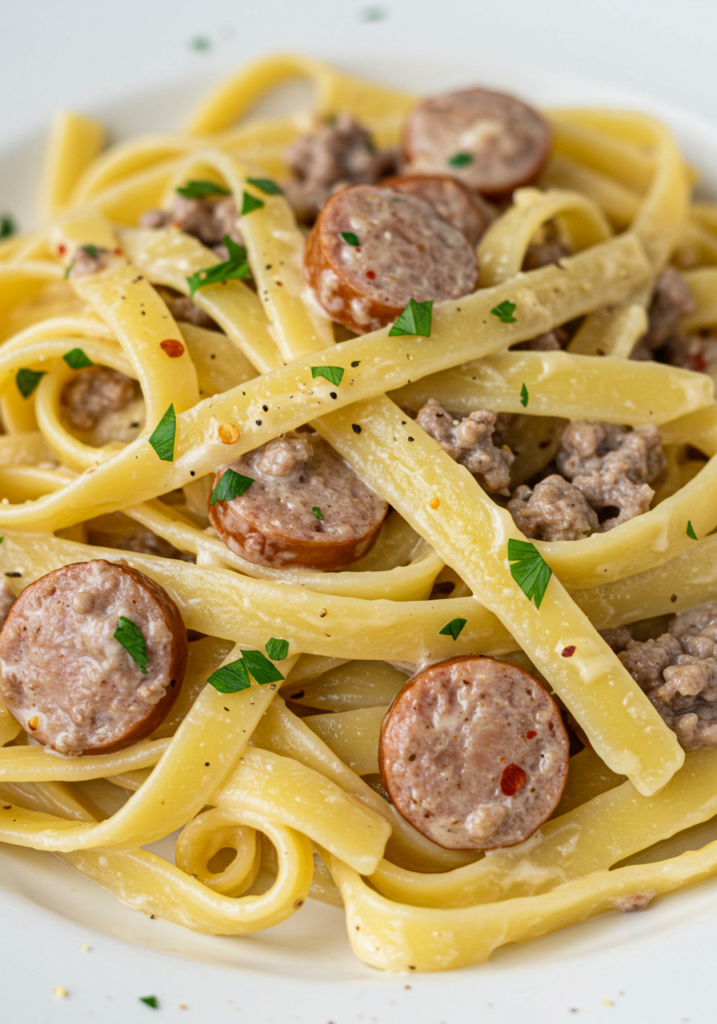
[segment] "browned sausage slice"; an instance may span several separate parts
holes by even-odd
[[[512,96],[478,88],[431,97],[413,110],[406,122],[403,141],[404,172],[415,174],[451,174],[469,187],[491,198],[504,199],[517,187],[531,183],[538,177],[549,155],[552,143],[552,130],[538,112]]]
[[[290,432],[248,453],[235,463],[219,468],[214,483],[215,488],[227,468],[254,481],[244,494],[231,500],[209,504],[209,517],[213,527],[230,550],[253,562],[278,568],[300,567],[327,570],[339,569],[361,558],[372,546],[388,509],[387,504],[362,482],[353,470],[329,444],[315,434]]]
[[[142,573],[128,567],[100,560],[71,564],[50,573],[26,587],[14,605],[0,634],[0,695],[8,710],[34,738],[65,755],[106,753],[120,749],[150,734],[166,716],[182,685],[187,659],[186,631],[178,609],[164,589]],[[121,615],[139,627],[149,659],[144,673],[115,635]]]
[[[508,663],[488,658],[469,656],[455,658],[425,667],[409,680],[394,700],[383,721],[379,749],[379,764],[384,784],[397,810],[422,834],[444,848],[487,850],[523,843],[551,815],[559,801],[567,778],[569,743],[559,712],[548,692],[529,673]]]
[[[337,192],[324,206],[307,240],[304,259],[305,274],[321,305],[333,319],[359,334],[375,330],[392,323],[411,300],[440,302],[458,298],[474,290],[478,279],[478,270],[474,251],[461,233],[445,221],[431,206],[414,196],[388,188],[366,185],[359,185]]]
[[[443,175],[401,175],[385,179],[381,182],[382,186],[399,190],[415,196],[432,206],[439,215],[464,235],[471,246],[475,247],[495,216],[488,204],[476,193],[471,191],[455,178]]]

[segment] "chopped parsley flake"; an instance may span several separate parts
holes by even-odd
[[[229,236],[225,236],[223,242],[229,253],[229,260],[201,270],[191,275],[186,278],[190,291],[190,297],[193,297],[198,290],[208,286],[234,279],[247,279],[251,277],[251,272],[246,257],[246,249],[232,240]]]
[[[265,646],[266,653],[272,661],[279,661],[283,660],[288,656],[289,646],[289,641],[283,639],[271,638]]]
[[[513,314],[516,308],[516,304],[509,300],[505,300],[489,311],[498,318],[504,323],[512,323],[517,322]]]
[[[207,681],[221,693],[234,693],[249,688],[251,675],[259,685],[283,681],[284,677],[262,652],[255,650],[241,651],[241,658],[217,670],[209,676]]]
[[[46,371],[37,371],[25,368],[20,368],[16,375],[16,384],[23,397],[27,399],[34,392],[38,385],[41,378],[45,375]]]
[[[245,216],[257,210],[263,209],[265,205],[264,201],[253,196],[245,190],[242,195],[242,204],[240,214],[240,216]]]
[[[529,400],[529,395],[527,387],[525,383],[523,383],[521,388],[520,399],[521,404],[523,407],[527,407]]]
[[[93,366],[92,362],[81,348],[77,347],[65,353],[62,357],[69,367],[75,370]]]
[[[214,505],[220,501],[229,501],[244,494],[254,482],[254,479],[242,475],[231,469],[227,469],[222,476],[214,488],[211,495],[210,505]]]
[[[210,40],[206,37],[197,36],[192,38],[190,41],[190,48],[196,51],[205,51],[211,48]]]
[[[471,164],[474,159],[470,153],[461,151],[454,154],[447,160],[448,165],[453,167],[460,168]]]
[[[546,563],[533,543],[526,541],[511,539],[508,542],[508,559],[511,563],[510,570],[512,577],[529,600],[534,600],[536,608],[539,609],[553,571]]]
[[[232,194],[227,188],[215,182],[201,179],[196,180],[192,179],[187,182],[186,185],[178,187],[175,191],[182,196],[189,199],[199,199],[217,196],[228,196]]]
[[[694,540],[698,539],[693,527],[691,521],[688,521],[687,528],[686,532],[688,537]]]
[[[365,22],[372,22],[384,20],[387,16],[385,11],[383,8],[374,6],[375,7],[367,7],[362,9],[360,13],[360,19]]]
[[[146,666],[150,663],[145,641],[140,629],[134,622],[124,616],[120,616],[118,622],[116,630],[113,636],[130,655],[140,669],[143,674],[147,674]]]
[[[440,635],[448,635],[453,637],[454,641],[457,639],[467,622],[466,618],[455,618],[438,631]]]
[[[170,462],[174,461],[174,454],[176,427],[176,416],[173,404],[171,404],[160,420],[157,426],[149,438],[149,442],[161,460]]]
[[[389,337],[410,335],[426,337],[430,337],[431,332],[433,299],[420,303],[411,299],[406,307],[396,320],[389,332]]]
[[[254,178],[248,177],[246,180],[248,184],[258,188],[267,195],[284,195],[283,190],[274,180],[267,178]]]
[[[10,237],[16,233],[16,226],[11,215],[2,215],[0,218],[0,239],[5,239]]]
[[[317,366],[311,368],[312,374],[312,378],[322,377],[326,379],[335,386],[339,386],[345,371],[342,367],[334,366]]]
[[[358,236],[354,233],[350,232],[342,232],[341,237],[347,244],[356,247],[360,247],[360,242]]]
[[[314,506],[312,510],[317,520],[322,520],[323,518],[322,512],[318,506]]]

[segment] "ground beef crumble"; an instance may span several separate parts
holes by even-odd
[[[237,226],[238,213],[233,196],[190,199],[178,194],[173,199],[172,207],[167,210],[154,209],[145,212],[140,218],[140,226],[148,228],[164,228],[171,225],[196,238],[203,244],[213,249],[221,259],[226,259],[228,254],[223,243],[224,236],[229,236],[236,244],[242,244],[242,238]]]
[[[384,176],[395,173],[397,169],[397,154],[393,151],[377,151],[367,130],[347,114],[341,113],[330,123],[323,124],[314,132],[300,136],[286,151],[285,159],[295,178],[282,184],[287,198],[300,219],[311,223],[332,193],[350,185],[375,183]]]
[[[533,489],[526,485],[518,487],[508,505],[508,509],[521,532],[528,538],[548,541],[561,540],[577,540],[599,530],[598,518],[580,490],[556,473],[539,482]]]
[[[71,429],[83,432],[92,430],[106,413],[118,411],[125,408],[130,402],[141,394],[138,383],[130,377],[107,367],[95,366],[80,371],[67,382],[62,390],[60,402],[63,417]]]
[[[689,751],[705,746],[717,746],[717,601],[703,608],[680,614],[671,620],[666,633],[656,639],[644,642],[630,641],[618,656],[637,683],[647,695],[667,725],[674,730],[682,747]]]
[[[493,442],[493,435],[496,428],[496,414],[487,410],[477,410],[461,420],[456,420],[434,399],[429,399],[417,413],[417,423],[456,461],[468,469],[489,493],[509,495],[510,467],[515,457],[507,446],[496,447]]]

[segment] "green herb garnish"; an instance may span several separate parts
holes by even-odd
[[[264,685],[269,683],[283,681],[284,677],[262,652],[255,650],[241,651],[241,658],[217,670],[209,676],[207,681],[219,691],[225,693],[232,693],[247,689],[250,685],[250,676],[254,678],[259,685]]]
[[[523,407],[527,407],[529,400],[529,395],[527,387],[525,383],[523,383],[521,388],[520,399],[521,404]]]
[[[264,178],[251,178],[246,178],[247,183],[258,188],[267,195],[284,195],[283,189],[272,179]]]
[[[185,185],[176,188],[176,192],[182,196],[189,199],[199,199],[217,196],[227,196],[231,195],[230,190],[215,182],[201,179],[197,180],[191,179]]]
[[[28,398],[34,392],[38,385],[41,378],[45,375],[46,371],[37,371],[25,368],[20,368],[16,375],[16,382],[18,389],[24,398]]]
[[[517,322],[513,314],[516,308],[516,304],[509,300],[505,300],[489,311],[492,315],[496,316],[504,323],[512,323]]]
[[[244,494],[254,482],[254,479],[242,475],[231,469],[227,469],[222,476],[214,488],[211,495],[210,505],[214,505],[220,501],[229,501]]]
[[[447,162],[449,166],[459,168],[467,166],[473,162],[474,158],[469,152],[458,152],[448,158]]]
[[[319,366],[311,368],[313,378],[323,377],[335,386],[339,386],[345,371],[342,367],[332,366]]]
[[[0,218],[0,239],[5,239],[10,237],[16,233],[16,226],[13,219],[10,215],[2,215]]]
[[[432,312],[433,300],[419,303],[412,299],[394,323],[389,332],[389,337],[396,336],[412,335],[426,337],[430,337],[432,320]]]
[[[365,22],[371,22],[383,20],[386,18],[386,13],[384,9],[380,7],[367,7],[362,10],[360,14],[361,20]]]
[[[457,639],[467,622],[466,618],[455,618],[438,631],[440,635],[449,635],[453,637],[454,641]]]
[[[70,368],[75,370],[93,366],[92,362],[81,348],[77,347],[69,351],[62,357]]]
[[[358,236],[354,233],[350,232],[341,232],[341,238],[348,244],[355,247],[360,247],[360,242]]]
[[[317,520],[321,520],[323,519],[323,515],[319,507],[315,505],[312,509],[312,510]]]
[[[279,661],[283,660],[288,656],[289,646],[289,641],[283,639],[271,638],[265,646],[266,653],[272,661]]]
[[[148,996],[146,997],[139,997],[139,1001],[154,1009],[159,1009],[159,1002],[157,996]]]
[[[174,452],[176,428],[176,414],[172,403],[160,420],[157,426],[149,438],[149,442],[161,460],[172,462],[174,458]]]
[[[240,216],[245,216],[257,210],[264,208],[265,205],[264,201],[253,196],[245,190],[242,195],[242,204],[240,214]]]
[[[546,563],[533,543],[526,541],[511,539],[508,542],[508,559],[511,563],[510,571],[513,578],[529,600],[534,600],[536,608],[539,609],[553,571]]]
[[[125,649],[135,662],[143,674],[147,674],[147,666],[149,662],[145,641],[140,629],[134,622],[124,616],[120,615],[114,637]]]
[[[268,658],[261,652],[257,650],[246,650],[242,652],[242,658],[249,673],[256,681],[260,685],[264,685],[269,683],[283,681],[284,677]]]
[[[691,521],[688,521],[686,533],[688,537],[694,540],[698,539],[693,527]]]
[[[190,291],[190,297],[193,297],[198,290],[207,286],[220,283],[233,279],[247,279],[251,277],[251,272],[246,257],[246,249],[232,240],[229,236],[225,236],[223,242],[229,253],[229,260],[201,270],[191,275],[186,278]]]
[[[196,51],[204,51],[210,49],[211,43],[207,37],[202,37],[198,36],[192,38],[190,41],[190,48]]]

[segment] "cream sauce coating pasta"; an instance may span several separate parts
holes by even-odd
[[[0,242],[0,570],[14,593],[61,566],[101,558],[135,568],[166,588],[190,633],[188,671],[175,708],[152,736],[111,754],[48,757],[0,705],[0,842],[57,854],[129,906],[198,931],[221,935],[249,933],[285,921],[312,897],[344,909],[350,946],[362,961],[385,970],[444,970],[482,962],[501,944],[533,938],[601,912],[632,907],[717,874],[716,845],[658,863],[617,864],[716,814],[717,752],[707,748],[686,755],[659,713],[597,631],[665,617],[717,599],[717,407],[708,344],[717,326],[717,205],[691,202],[692,175],[667,127],[641,112],[566,109],[544,112],[554,134],[553,152],[536,185],[518,190],[478,241],[479,286],[472,294],[434,306],[427,333],[382,329],[351,338],[339,331],[311,293],[303,269],[305,231],[277,183],[290,178],[285,153],[306,125],[349,114],[383,151],[398,147],[406,118],[420,98],[353,78],[308,57],[278,56],[256,62],[218,86],[195,110],[181,133],[132,139],[104,149],[104,128],[84,115],[64,113],[52,129],[42,186],[41,228]],[[588,746],[572,758],[567,789],[555,814],[531,840],[487,856],[439,847],[412,828],[385,798],[377,774],[378,734],[386,708],[415,667],[461,654],[503,656],[543,679],[567,709]],[[531,601],[511,568],[510,545],[524,540],[506,508],[411,418],[431,398],[460,418],[480,408],[513,418],[519,484],[548,470],[561,423],[586,420],[661,432],[668,468],[648,512],[576,541],[537,540],[532,550],[552,572],[540,600]],[[337,572],[259,564],[231,551],[211,528],[206,512],[216,470],[273,439],[309,425],[333,446],[363,482],[392,506],[371,552]],[[697,340],[704,365],[627,358],[643,343],[655,282],[669,263],[682,268],[694,306],[680,328]],[[172,223],[143,226],[146,210],[169,209],[190,181],[233,197],[245,269],[210,246]],[[137,382],[142,398],[101,440],[73,428],[67,412],[68,385],[94,366]],[[247,119],[254,105],[275,87],[298,77],[314,84],[314,107],[287,118]],[[224,693],[206,680],[259,652],[275,674]],[[564,255],[536,270],[522,270],[528,249],[553,235],[560,239]],[[141,848],[180,829],[175,866]],[[563,351],[530,350],[530,342],[573,324]],[[216,854],[229,848],[236,856],[217,867]]]

